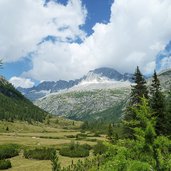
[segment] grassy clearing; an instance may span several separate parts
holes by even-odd
[[[7,170],[11,171],[51,171],[51,162],[48,160],[36,160],[26,159],[22,156],[21,155],[16,157],[15,157],[11,159],[10,159],[12,166],[12,168]]]
[[[13,167],[7,170],[9,171],[51,171],[51,164],[50,160],[36,160],[26,159],[21,155],[10,159],[12,166]],[[73,158],[61,156],[59,156],[59,160],[61,164],[62,167],[66,167],[70,165],[73,161],[74,164],[77,163],[78,160],[84,160],[84,158]]]
[[[57,121],[56,118],[50,118],[50,124],[38,123],[29,124],[26,122],[21,122],[17,121],[13,123],[12,122],[0,121],[0,144],[10,144],[12,143],[20,145],[22,149],[36,147],[55,147],[56,149],[60,149],[70,144],[74,139],[75,143],[84,144],[88,144],[93,147],[97,142],[97,140],[105,140],[105,136],[101,135],[100,137],[95,137],[91,132],[85,132],[86,136],[80,137],[80,139],[76,136],[82,134],[79,129],[81,122],[74,121],[68,120],[61,118]],[[51,164],[50,160],[45,161],[41,160],[25,159],[23,154],[22,150],[19,156],[14,157],[10,159],[13,168],[7,169],[10,171],[51,171]],[[83,160],[86,158],[73,158],[61,156],[59,154],[59,160],[63,168],[71,164],[72,162],[75,163],[79,160]],[[88,158],[92,157],[92,153],[90,150],[90,155]],[[8,126],[8,132],[6,129]]]

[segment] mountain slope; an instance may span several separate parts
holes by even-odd
[[[31,102],[27,99],[17,90],[7,81],[2,77],[0,77],[0,120],[4,120],[3,119],[10,121],[17,120],[25,120],[31,122],[31,120],[39,121],[43,121],[44,120],[47,113],[41,109],[36,106]]]
[[[164,91],[168,91],[171,87],[171,69],[166,69],[168,70],[165,70],[161,72],[160,72],[157,74],[160,81],[161,86],[163,90]],[[152,80],[152,78],[148,79],[148,85],[150,85]]]
[[[102,120],[105,116],[105,113],[100,113],[103,111],[113,107],[116,106],[120,105],[122,102],[127,100],[130,90],[130,86],[126,86],[113,88],[114,89],[89,89],[91,90],[85,89],[81,89],[78,85],[79,89],[77,89],[71,88],[70,90],[62,92],[52,94],[38,100],[34,103],[37,105],[41,108],[53,114],[59,115],[60,116],[64,116],[71,119],[82,120],[98,119],[102,118]]]
[[[35,104],[46,111],[59,116],[63,116],[71,119],[80,120],[97,120],[102,119],[109,120],[114,122],[118,120],[122,113],[122,110],[130,92],[132,78],[132,74],[121,74],[117,71],[111,68],[102,67],[104,68],[99,68],[88,72],[85,76],[81,78],[77,84],[68,89],[66,89],[53,93],[51,93],[46,96],[35,101]],[[111,112],[113,108],[114,112]]]

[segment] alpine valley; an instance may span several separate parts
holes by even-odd
[[[54,115],[63,116],[70,119],[79,120],[86,120],[90,121],[95,120],[102,120],[108,122],[116,122],[122,117],[124,109],[128,100],[131,89],[131,84],[134,84],[132,79],[134,75],[128,73],[122,74],[115,70],[111,68],[104,67],[102,68],[98,68],[94,70],[90,71],[86,75],[79,79],[75,80],[68,81],[60,80],[56,82],[45,81],[41,83],[37,86],[29,89],[18,88],[26,97],[33,101],[35,105]],[[167,70],[158,74],[164,91],[169,88],[171,80],[171,70]],[[148,84],[151,82],[151,78],[147,79]]]

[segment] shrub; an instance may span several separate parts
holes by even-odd
[[[4,170],[12,167],[11,162],[8,160],[0,160],[0,170]]]
[[[71,135],[66,135],[67,138],[75,138],[77,136]]]
[[[89,149],[91,148],[90,146],[85,144],[83,145],[77,144],[79,143],[75,144],[74,142],[70,142],[72,143],[67,147],[64,147],[60,149],[59,153],[61,153],[59,154],[63,156],[74,157],[85,157],[89,156]]]
[[[95,155],[99,154],[100,155],[104,154],[106,152],[107,148],[101,141],[98,141],[96,145],[93,147],[94,153]]]
[[[90,150],[93,148],[88,144],[81,144],[83,145],[79,145],[85,149]]]
[[[10,144],[6,145],[0,145],[0,160],[13,157],[18,155],[19,154],[18,145],[14,144]]]
[[[24,150],[24,154],[25,158],[31,159],[44,160],[50,160],[52,156],[52,155],[56,150],[53,148],[38,148],[34,149],[28,149]]]

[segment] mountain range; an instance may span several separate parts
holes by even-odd
[[[97,85],[95,87],[99,85],[104,86],[103,83],[109,86],[116,84],[120,82],[132,82],[132,74],[126,73],[122,74],[115,70],[115,69],[104,67],[100,68],[98,68],[94,70],[89,71],[86,75],[78,79],[74,80],[67,81],[63,80],[56,81],[44,81],[42,82],[38,85],[31,88],[24,88],[18,87],[17,89],[25,96],[32,101],[34,101],[49,94],[61,91],[62,90],[66,90],[76,86],[77,85],[83,85],[90,84],[92,85],[93,83]]]

